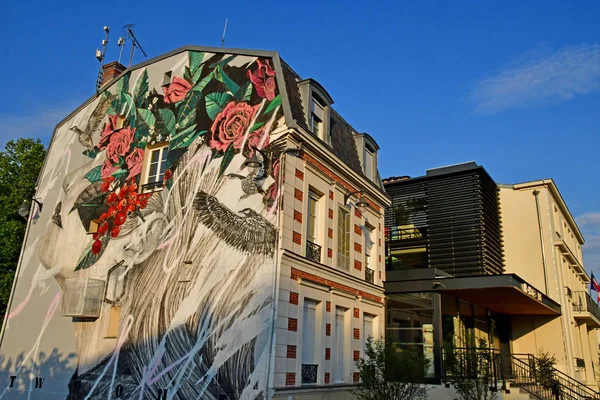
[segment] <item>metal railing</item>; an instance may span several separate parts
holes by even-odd
[[[142,186],[142,191],[144,192],[151,191],[162,188],[163,186],[163,181],[159,180],[158,181],[144,184]]]
[[[485,379],[489,384],[492,391],[507,389],[507,381],[538,399],[549,400],[565,399],[570,400],[592,399],[596,400],[600,399],[600,394],[584,384],[550,366],[546,365],[533,355],[529,354],[511,354],[492,349],[460,348],[443,348],[443,369],[444,379],[451,380],[459,374],[461,378],[474,379]]]
[[[306,245],[306,256],[307,258],[316,262],[321,262],[321,251],[322,247],[321,246],[317,244],[307,240]]]
[[[427,236],[427,227],[414,227],[408,228],[392,227],[385,229],[385,240],[388,241],[404,240],[415,239],[425,239]]]
[[[301,369],[301,383],[304,384],[313,384],[317,383],[317,375],[318,365],[316,364],[302,364]]]
[[[592,314],[596,318],[600,321],[600,307],[595,303],[591,297],[588,292],[582,291],[573,291],[572,294],[573,312],[588,312]]]
[[[349,271],[350,267],[350,257],[338,251],[337,256],[337,261],[336,265],[337,269],[343,270],[345,271]]]
[[[375,271],[367,267],[365,269],[365,280],[370,283],[374,283],[374,273]]]

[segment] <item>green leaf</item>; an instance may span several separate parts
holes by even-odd
[[[230,145],[225,152],[222,159],[219,171],[219,173],[218,177],[220,178],[229,165],[233,159],[234,155],[234,150],[233,145]]]
[[[112,174],[112,176],[115,177],[116,180],[118,180],[123,177],[127,176],[129,172],[127,169],[119,168],[121,169],[115,170]]]
[[[95,148],[93,149],[88,149],[82,152],[82,154],[90,158],[95,158],[99,151]]]
[[[96,263],[100,259],[110,240],[110,236],[111,235],[107,234],[98,239],[102,244],[100,251],[96,254],[92,253],[92,248],[94,240],[85,248],[81,257],[78,261],[75,271],[87,269]]]
[[[102,180],[101,174],[102,166],[100,165],[95,167],[83,176],[91,183],[93,183]]]
[[[151,111],[146,109],[137,109],[137,112],[148,127],[152,127],[154,126],[156,121],[155,117]]]
[[[177,121],[180,127],[184,128],[191,124],[189,123],[195,120],[196,113],[195,109],[200,99],[200,94],[192,91],[189,91],[183,101],[178,105],[177,110]]]
[[[196,132],[192,132],[182,139],[177,141],[177,142],[172,148],[170,147],[169,151],[174,150],[186,148],[193,143],[194,140],[203,135],[208,131],[204,130],[204,131]]]
[[[192,75],[196,75],[195,74],[198,70],[202,64],[203,58],[204,58],[204,54],[203,52],[199,52],[189,51],[188,54],[189,61],[189,65]]]
[[[213,71],[197,83],[196,84],[191,90],[195,92],[202,92],[202,91],[206,86],[215,76],[215,71]]]
[[[117,83],[116,88],[117,92],[117,96],[128,92],[129,90],[129,84],[130,74],[129,72],[121,78]]]
[[[219,112],[221,112],[225,105],[233,99],[231,95],[225,92],[218,92],[209,94],[205,98],[206,106],[206,110],[209,117],[213,120]]]
[[[220,74],[221,79],[220,80],[225,84],[228,89],[232,94],[236,94],[240,89],[239,85],[238,85],[230,78],[225,73],[222,68],[218,68],[218,70]]]
[[[248,101],[250,98],[252,91],[252,82],[248,81],[243,85],[242,85],[234,95],[237,100],[241,102],[242,101]]]
[[[193,81],[192,74],[189,67],[187,66],[185,66],[184,71],[184,78],[186,81],[192,85],[193,85],[194,82]]]
[[[119,98],[119,105],[117,109],[117,113],[120,115],[128,115],[133,108],[133,98],[130,94],[126,93],[122,93]]]
[[[135,104],[138,108],[142,107],[144,103],[149,89],[148,74],[147,70],[145,68],[142,73],[139,77],[135,86],[134,93],[134,100]]]
[[[211,64],[210,67],[210,68],[221,67],[225,66],[227,64],[236,57],[236,55],[232,55],[219,61],[219,62]]]
[[[195,130],[196,126],[195,124],[194,124],[182,130],[175,135],[171,137],[170,144],[170,149],[172,148],[171,143],[174,147],[176,145],[177,141],[182,140],[182,138],[186,136]]]
[[[165,108],[159,110],[160,115],[162,119],[166,129],[168,133],[172,136],[176,134],[176,127],[175,129],[176,121],[175,116],[173,112],[169,109]]]
[[[250,132],[254,132],[255,131],[261,127],[266,123],[264,122],[257,122],[250,128]]]
[[[269,103],[269,104],[263,113],[264,114],[266,114],[273,110],[280,105],[281,105],[281,98],[279,94]]]

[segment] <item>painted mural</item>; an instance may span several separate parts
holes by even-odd
[[[277,202],[280,194],[279,158],[286,141],[273,132],[284,123],[275,70],[272,59],[197,52],[188,52],[171,71],[149,69],[127,74],[69,122],[63,137],[55,139],[49,158],[66,158],[45,169],[47,191],[60,187],[57,204],[44,204],[44,213],[52,213],[41,235],[33,241],[41,267],[35,290],[58,282],[60,293],[46,319],[64,318],[72,325],[76,364],[72,376],[65,382],[67,399],[259,399],[268,397],[266,390],[270,345]],[[71,168],[69,157],[82,153],[86,160]],[[56,170],[67,170],[58,181],[52,174]],[[260,164],[246,166],[248,159]]]

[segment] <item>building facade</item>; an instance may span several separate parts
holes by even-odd
[[[392,204],[386,211],[386,257],[387,279],[385,284],[387,301],[386,332],[393,341],[404,347],[417,349],[434,361],[429,377],[438,382],[444,378],[444,357],[448,348],[460,349],[474,346],[479,338],[485,339],[496,354],[520,367],[521,359],[544,351],[556,356],[557,370],[565,374],[568,385],[586,385],[592,392],[598,389],[595,373],[598,368],[598,305],[592,301],[587,290],[590,280],[583,266],[580,249],[585,241],[552,179],[513,185],[497,185],[484,168],[472,162],[453,166],[428,170],[425,176],[413,178],[403,177],[383,180],[386,190],[392,199]]]
[[[389,202],[377,174],[377,144],[368,134],[359,134],[332,108],[333,100],[322,86],[312,79],[303,80],[274,52],[185,47],[127,69],[115,63],[107,64],[102,88],[56,127],[38,184],[34,203],[4,327],[0,348],[7,384],[3,398],[74,399],[114,398],[189,399],[246,399],[297,396],[343,396],[358,379],[353,361],[362,354],[365,336],[383,334],[383,254],[383,211]]]

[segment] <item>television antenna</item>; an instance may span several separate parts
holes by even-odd
[[[224,48],[225,42],[225,37],[227,26],[228,21],[228,17],[227,16],[226,20],[222,37],[221,44],[221,48]]]
[[[117,44],[120,49],[118,60],[118,63],[120,63],[122,57],[123,49],[125,44],[126,38],[124,37],[119,37]]]
[[[132,24],[128,24],[123,27],[124,33],[127,37],[131,40],[132,46],[130,54],[128,67],[131,66],[132,61],[134,53],[136,47],[140,50],[145,57],[147,57],[146,53],[137,39],[134,33],[134,27],[136,27]],[[124,46],[125,39],[123,40],[123,44]]]
[[[96,57],[100,64],[98,75],[97,76],[96,89],[97,93],[102,83],[103,73],[103,64],[105,57],[106,50],[108,42],[109,34],[110,29],[109,26],[104,26],[103,29],[105,33],[105,37],[102,41],[102,50],[96,49]]]

